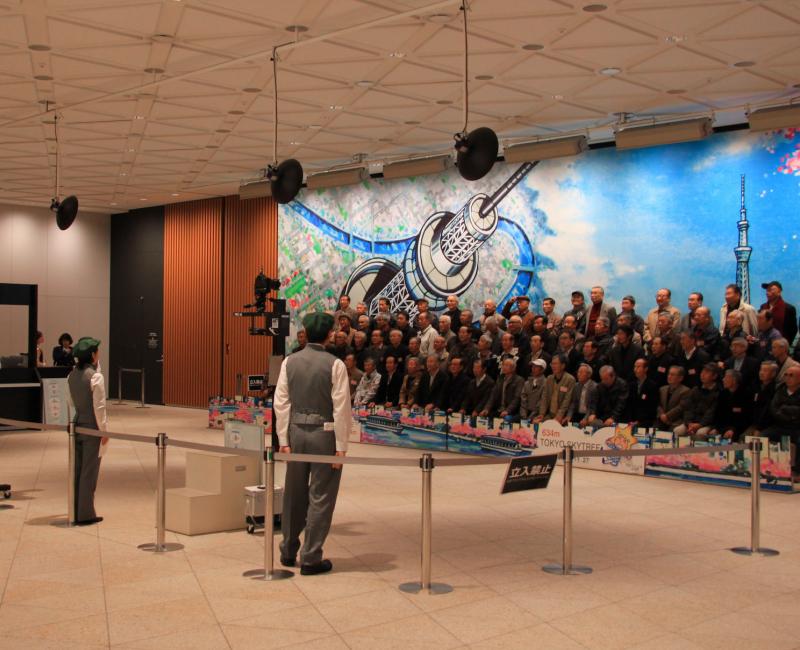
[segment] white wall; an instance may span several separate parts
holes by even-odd
[[[109,309],[110,281],[110,220],[108,215],[80,212],[74,224],[65,232],[57,228],[54,214],[45,207],[40,208],[0,204],[0,282],[38,284],[38,327],[45,336],[44,351],[48,365],[52,365],[52,349],[61,333],[69,332],[76,341],[82,336],[93,336],[101,340],[101,367],[108,369]],[[0,349],[14,345],[16,337],[9,319],[0,312]]]

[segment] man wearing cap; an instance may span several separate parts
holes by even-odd
[[[532,335],[532,323],[534,315],[530,310],[530,298],[524,294],[510,299],[502,309],[502,315],[506,320],[510,319],[512,313],[520,317],[522,321],[522,329],[526,332],[528,336]],[[516,305],[516,309],[512,312],[513,305]]]
[[[80,338],[72,350],[77,363],[67,378],[71,402],[74,408],[73,421],[77,427],[102,431],[107,431],[106,400],[104,378],[100,371],[99,356],[99,340],[89,337]],[[84,526],[101,522],[103,518],[96,515],[94,504],[94,496],[100,468],[101,445],[107,444],[108,438],[77,433],[76,437],[75,474],[73,478],[75,486],[75,525]]]
[[[771,281],[760,285],[766,290],[767,302],[761,305],[760,310],[768,309],[772,312],[773,320],[773,325],[791,345],[796,337],[798,329],[798,321],[796,307],[785,302],[782,297],[782,284],[778,281]]]
[[[335,325],[333,317],[327,313],[315,312],[304,316],[303,323],[309,344],[302,350],[286,358],[281,367],[273,404],[281,453],[300,453],[345,456],[352,424],[348,374],[344,363],[325,351],[323,345]],[[291,462],[287,464],[282,521],[283,540],[280,546],[281,564],[294,567],[299,550],[302,575],[313,575],[331,571],[332,563],[323,557],[323,545],[329,532],[341,477],[341,464]],[[305,533],[302,549],[299,536],[304,529]]]
[[[415,327],[419,330],[423,329],[419,321],[419,315],[425,312],[428,316],[428,322],[433,328],[433,329],[438,331],[438,318],[434,313],[429,311],[429,301],[424,297],[416,300],[416,304],[418,313],[415,323]]]
[[[546,379],[545,372],[547,368],[547,364],[545,360],[540,357],[530,362],[531,374],[525,382],[522,388],[520,406],[520,415],[522,419],[530,419],[538,415],[540,401]]]

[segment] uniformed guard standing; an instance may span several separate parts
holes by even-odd
[[[77,364],[68,377],[69,392],[74,409],[73,421],[77,427],[107,431],[106,398],[104,379],[99,366],[99,349],[100,341],[89,337],[85,337],[80,339],[73,349]],[[104,520],[96,515],[94,504],[94,496],[100,468],[101,445],[105,445],[109,439],[90,435],[76,434],[75,472],[75,524],[81,526],[91,525]]]
[[[317,312],[306,315],[303,320],[308,343],[303,349],[287,357],[282,364],[273,403],[281,452],[345,456],[352,423],[348,374],[343,362],[326,351],[323,346],[334,327],[334,319],[330,314]],[[323,545],[329,531],[340,483],[341,464],[289,462],[286,473],[282,518],[281,564],[294,567],[299,550],[302,575],[314,575],[332,570],[332,561],[323,558]],[[304,541],[301,549],[299,535],[305,529]]]

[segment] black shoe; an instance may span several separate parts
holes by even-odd
[[[96,517],[85,520],[75,522],[75,526],[87,526],[102,522],[104,517]]]
[[[332,570],[332,562],[326,559],[316,564],[303,564],[301,567],[301,575],[316,575],[326,573]]]
[[[280,558],[280,562],[283,566],[288,567],[294,567],[296,564],[296,560],[293,558],[289,558],[282,556]]]

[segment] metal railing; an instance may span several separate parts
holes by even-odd
[[[122,393],[122,383],[123,373],[135,374],[139,374],[141,378],[140,385],[140,404],[138,408],[147,408],[145,401],[145,377],[146,373],[144,368],[126,368],[120,367],[118,370],[118,395],[117,404],[123,404]]]
[[[73,426],[63,427],[0,418],[0,423],[45,432],[68,430],[69,447],[68,517],[65,525],[72,526],[75,520],[74,483],[76,434],[104,437],[157,446],[156,522],[156,541],[138,546],[143,551],[162,553],[183,549],[182,544],[166,542],[166,489],[165,485],[166,451],[168,446],[196,450],[255,457],[263,460],[265,480],[265,534],[263,567],[244,572],[244,577],[269,581],[291,578],[294,572],[275,569],[273,533],[275,461],[363,465],[397,467],[420,467],[421,474],[420,581],[401,583],[399,588],[406,593],[444,594],[453,590],[451,585],[432,582],[432,480],[434,467],[507,465],[511,459],[502,457],[484,458],[435,458],[428,452],[416,458],[357,457],[294,453],[276,453],[270,445],[264,452],[169,439],[164,432],[154,437],[88,429]],[[748,450],[752,452],[751,469],[751,538],[749,547],[738,547],[730,550],[743,555],[759,554],[769,556],[779,555],[777,550],[760,547],[760,478],[761,440],[755,439],[750,443],[700,447],[616,450],[580,450],[567,443],[557,455],[563,459],[562,563],[542,566],[545,572],[562,575],[589,574],[592,568],[573,564],[573,516],[572,507],[574,458],[599,457],[609,458],[634,456],[703,454]]]

